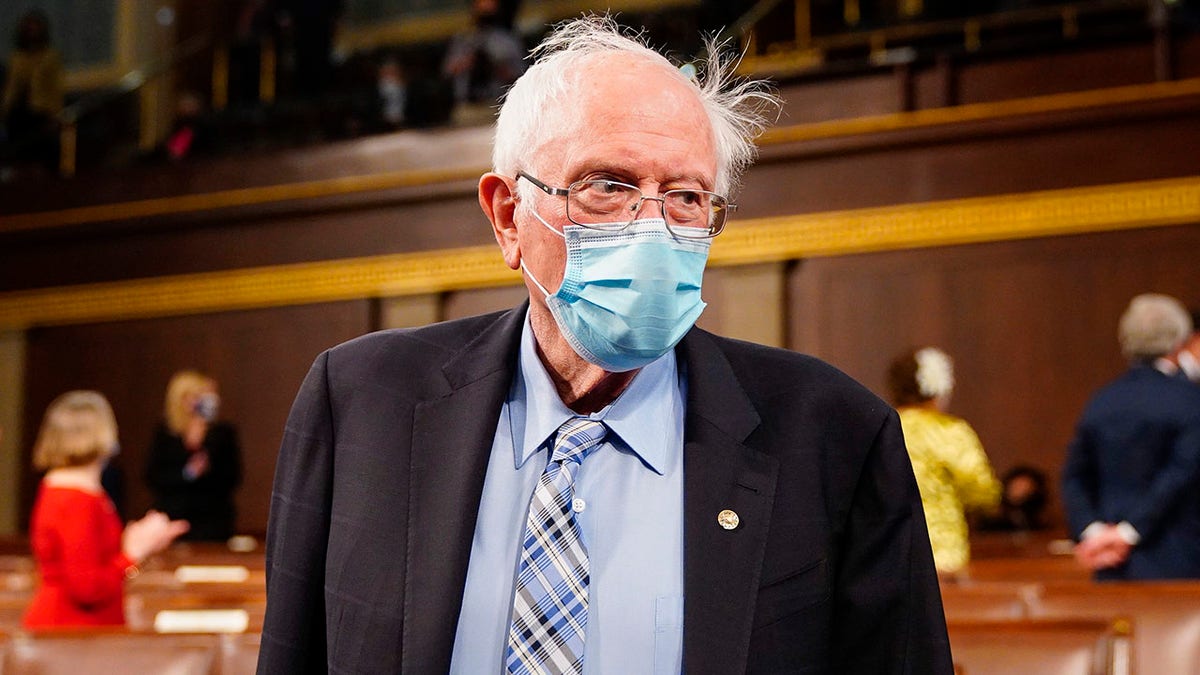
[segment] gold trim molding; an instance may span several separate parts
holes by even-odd
[[[736,265],[849,254],[1092,233],[1200,223],[1200,176],[1182,178],[1045,191],[759,219],[719,237],[710,257],[712,265]]]
[[[519,276],[506,269],[495,247],[487,246],[274,266],[32,290],[0,294],[0,327],[14,328],[190,314],[381,297],[409,295],[519,283]]]
[[[709,259],[712,266],[743,265],[814,257],[1200,223],[1200,176],[1183,178],[769,218],[738,222],[715,242]],[[20,329],[34,326],[95,322],[430,293],[519,284],[520,276],[506,267],[495,247],[485,246],[431,251],[32,290],[0,294],[0,328]]]

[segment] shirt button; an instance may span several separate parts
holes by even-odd
[[[585,510],[587,505],[585,500],[581,498],[574,498],[572,502],[572,510],[577,513],[581,513]]]

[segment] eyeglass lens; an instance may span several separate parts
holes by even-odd
[[[580,224],[621,224],[629,222],[640,208],[644,195],[639,189],[624,184],[603,180],[576,182],[569,187],[567,204],[568,218]],[[725,200],[718,195],[701,190],[668,190],[660,198],[646,197],[659,203],[669,226],[685,228],[698,228],[704,232],[699,236],[710,236],[720,231],[726,215]]]

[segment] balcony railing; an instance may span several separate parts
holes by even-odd
[[[817,0],[761,0],[733,27],[745,50],[744,71],[782,76],[824,72],[844,64],[887,65],[914,60],[921,52],[974,53],[993,48],[1045,48],[1054,43],[1070,42],[1090,38],[1112,38],[1165,35],[1169,31],[1172,14],[1186,9],[1186,0],[1081,0],[972,13],[931,10],[920,0],[899,0],[872,3],[861,0],[822,3]],[[1165,72],[1159,79],[1169,79]]]

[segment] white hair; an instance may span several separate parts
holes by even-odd
[[[1177,349],[1191,333],[1193,329],[1191,317],[1183,305],[1176,299],[1165,294],[1146,293],[1134,297],[1120,319],[1118,331],[1119,340],[1123,354],[1131,360],[1148,360],[1169,354]]]
[[[717,158],[716,192],[726,194],[738,185],[741,173],[754,159],[756,151],[753,141],[768,125],[770,111],[778,111],[780,100],[763,82],[736,78],[734,73],[738,60],[722,52],[723,43],[708,37],[706,62],[690,70],[696,75],[686,74],[665,57],[647,45],[644,35],[623,29],[609,16],[590,15],[559,24],[530,54],[536,61],[510,88],[501,107],[496,126],[493,155],[493,171],[512,177],[520,170],[531,170],[530,162],[550,136],[544,130],[564,121],[559,117],[573,111],[565,99],[573,87],[587,86],[581,79],[584,63],[599,55],[619,53],[639,55],[671,72],[682,81],[692,83],[710,121]]]

